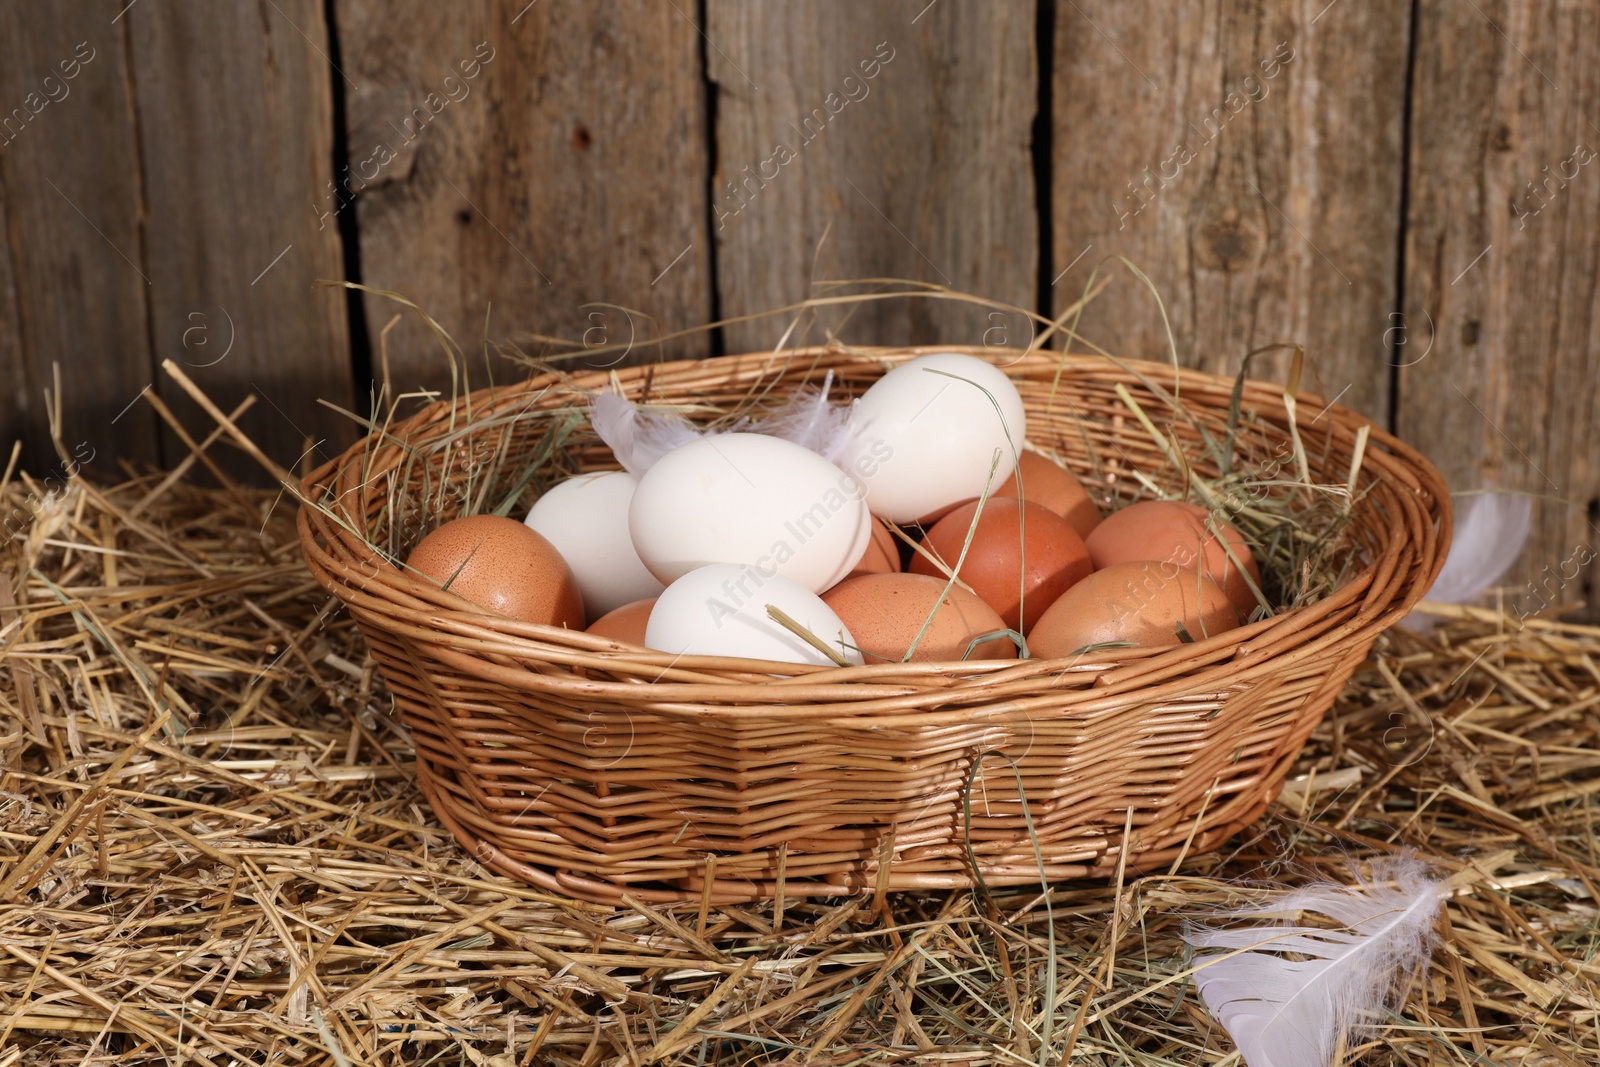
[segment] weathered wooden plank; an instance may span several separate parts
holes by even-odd
[[[1546,604],[1597,599],[1595,555],[1600,545],[1600,375],[1593,364],[1600,345],[1600,85],[1593,59],[1600,51],[1600,26],[1590,9],[1522,0],[1462,5],[1425,0],[1419,7],[1410,221],[1405,256],[1405,316],[1411,335],[1400,385],[1399,428],[1434,457],[1454,487],[1469,489],[1491,486],[1541,494],[1533,537],[1513,577],[1512,610],[1536,611]]]
[[[1036,304],[1039,227],[1029,142],[1038,94],[1034,4],[902,3],[866,5],[839,0],[752,5],[729,0],[709,0],[709,75],[717,86],[717,162],[712,207],[722,313],[726,318],[772,309],[812,296],[815,279],[898,278],[932,282],[1032,309]],[[858,307],[839,334],[853,343],[1028,343],[1027,320],[945,303],[898,301]],[[787,319],[766,319],[726,329],[729,351],[771,348],[787,326]],[[812,338],[842,319],[824,314]]]
[[[144,184],[144,243],[150,294],[150,339],[157,358],[175,358],[224,410],[253,390],[264,398],[242,423],[257,445],[286,467],[294,467],[307,437],[327,441],[318,454],[325,457],[354,436],[349,422],[316,405],[318,396],[348,407],[352,399],[346,318],[342,294],[314,283],[343,276],[338,230],[320,224],[311,202],[332,175],[332,111],[326,23],[317,0],[280,0],[263,6],[175,0],[134,6],[127,11]],[[169,378],[159,374],[155,388],[196,427],[210,427]],[[174,462],[183,447],[169,435],[166,458]],[[233,468],[258,473],[242,456]]]
[[[474,384],[484,384],[482,341],[486,314],[492,311],[489,335],[502,339],[524,331],[602,343],[637,341],[626,362],[660,359],[659,331],[702,325],[710,318],[710,251],[706,228],[707,149],[697,32],[673,4],[618,0],[588,4],[473,1],[444,6],[417,1],[338,0],[335,6],[348,86],[349,155],[355,175],[336,206],[352,202],[360,220],[363,279],[367,284],[405,294],[446,327],[470,355]],[[390,370],[396,390],[422,385],[449,388],[450,376],[437,344],[409,315],[389,339]],[[374,338],[399,308],[374,296],[365,305]],[[673,356],[705,353],[704,335],[664,349]],[[632,314],[583,305],[607,301],[633,310]]]
[[[1383,421],[1388,419],[1390,328],[1396,301],[1402,127],[1408,22],[1406,5],[1316,4],[1295,8],[1251,0],[1180,4],[1084,0],[1057,8],[1053,150],[1054,306],[1078,298],[1092,269],[1107,256],[1124,255],[1148,273],[1164,301],[1183,363],[1234,374],[1247,350],[1277,342],[1306,343],[1311,386]],[[1134,277],[1124,273],[1096,302],[1081,324],[1086,337],[1124,355],[1166,357],[1169,342],[1154,297]],[[1263,377],[1280,372],[1268,361],[1252,368]]]
[[[53,363],[62,370],[63,441],[69,453],[110,471],[114,459],[154,461],[159,458],[153,413],[140,403],[118,416],[151,378],[146,314],[147,276],[140,243],[138,149],[131,125],[123,25],[100,3],[74,2],[55,5],[0,5],[0,37],[8,53],[0,66],[0,333],[0,463],[17,437],[25,440],[24,466],[39,476],[59,475],[60,463],[50,443],[43,391],[51,387]]]

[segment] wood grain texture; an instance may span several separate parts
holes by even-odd
[[[266,454],[293,469],[308,437],[325,442],[317,455],[330,456],[354,436],[350,423],[315,403],[319,397],[348,407],[352,400],[345,308],[340,292],[316,286],[317,280],[343,277],[342,252],[337,229],[320,225],[311,201],[330,176],[332,152],[331,70],[322,7],[313,0],[231,4],[181,0],[135,6],[127,12],[144,180],[144,244],[150,295],[150,337],[156,359],[173,358],[226,411],[251,390],[264,398],[241,424]],[[156,389],[192,427],[208,429],[212,422],[192,407],[174,381],[159,374]],[[259,476],[253,462],[225,453],[233,469]],[[166,459],[175,463],[184,446],[168,435]]]
[[[406,295],[438,320],[468,352],[473,383],[485,383],[482,343],[486,313],[494,339],[534,332],[598,343],[636,342],[624,363],[705,354],[705,336],[663,347],[647,342],[663,331],[703,325],[710,317],[710,250],[706,228],[707,146],[697,32],[672,5],[623,0],[586,4],[470,1],[445,7],[417,1],[337,0],[337,24],[349,76],[349,140],[365,282]],[[435,340],[409,315],[388,340],[394,387],[449,387],[450,374]],[[370,297],[365,306],[374,339],[400,308],[382,297]],[[586,305],[605,301],[634,310],[632,314]],[[520,371],[500,365],[501,377]]]
[[[1148,0],[1131,3],[1084,0],[1057,7],[1053,217],[1056,308],[1076,300],[1093,268],[1108,256],[1125,255],[1148,274],[1165,302],[1182,363],[1221,373],[1236,373],[1247,350],[1279,341],[1308,345],[1308,386],[1385,422],[1388,416],[1391,312],[1396,308],[1402,129],[1408,21],[1405,5],[1280,5],[1244,0],[1173,6]],[[1084,336],[1115,352],[1160,359],[1169,349],[1161,315],[1149,290],[1120,267],[1107,264],[1119,277],[1082,320]],[[1281,361],[1252,364],[1258,376],[1281,374]]]
[[[713,231],[718,242],[721,309],[726,318],[777,308],[811,296],[814,279],[897,278],[932,282],[1032,309],[1036,302],[1039,229],[1030,147],[1038,90],[1034,3],[929,3],[925,0],[866,5],[838,0],[752,5],[729,0],[709,0],[709,75],[717,87],[717,173],[713,182]],[[907,300],[859,307],[841,328],[841,315],[822,315],[810,339],[833,327],[852,343],[1028,343],[1027,319],[950,304]],[[787,317],[731,326],[725,331],[728,352],[771,348],[788,325]]]
[[[1597,599],[1594,555],[1600,544],[1600,375],[1594,364],[1600,338],[1600,76],[1593,59],[1600,50],[1600,23],[1591,7],[1500,2],[1460,5],[1426,0],[1420,6],[1413,105],[1418,116],[1410,167],[1412,193],[1405,262],[1405,304],[1411,365],[1401,370],[1399,427],[1434,457],[1455,489],[1501,487],[1541,494],[1533,537],[1518,569],[1510,577],[1512,610],[1537,611],[1545,604]]]
[[[153,413],[142,403],[117,416],[152,378],[146,315],[147,277],[141,254],[138,149],[132,126],[122,24],[113,24],[104,4],[78,2],[55,5],[0,5],[0,41],[6,42],[6,59],[0,63],[0,333],[0,463],[17,437],[25,442],[24,467],[43,478],[60,468],[50,442],[43,390],[51,388],[53,363],[61,368],[65,448],[109,471],[115,458],[156,462],[159,456]]]

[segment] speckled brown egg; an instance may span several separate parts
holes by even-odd
[[[1041,505],[1066,519],[1080,537],[1087,538],[1103,518],[1100,509],[1073,474],[1046,456],[1032,451],[1023,451],[1019,457],[1018,470],[993,494],[1000,497],[1018,498],[1018,473],[1023,484],[1020,496],[1024,499]]]
[[[1179,622],[1196,642],[1238,626],[1239,615],[1218,585],[1192,568],[1146,560],[1112,564],[1082,579],[1051,605],[1028,635],[1029,654],[1036,658],[1063,658],[1091,645],[1125,641],[1142,647],[1180,644],[1177,626]]]
[[[960,578],[1001,616],[1007,626],[1025,633],[1057,598],[1092,569],[1084,541],[1063,518],[1040,505],[1014,498],[993,497],[984,505],[968,553],[960,568]],[[954,569],[979,506],[975,500],[949,513],[929,530],[922,545]],[[919,552],[908,567],[911,572],[942,577],[935,563]]]
[[[946,581],[923,575],[899,573],[879,573],[848,578],[823,594],[822,599],[836,613],[854,638],[867,663],[900,662],[932,614],[932,621],[918,643],[911,661],[1007,659],[1016,658],[1016,645],[1007,637],[982,642],[968,654],[973,638],[1007,628],[994,610],[975,595],[957,586],[944,593]]]
[[[406,560],[408,568],[460,597],[486,609],[525,622],[580,629],[585,625],[580,590],[566,561],[547,539],[517,520],[488,514],[452,519],[425,536]]]
[[[587,628],[588,633],[625,643],[644,646],[646,628],[651,610],[658,599],[653,597],[635,601],[616,608],[602,616]]]
[[[897,539],[882,521],[873,518],[871,537],[865,553],[854,569],[847,577],[855,577],[863,574],[880,573],[896,573],[902,571]]]
[[[1218,519],[1217,534],[1208,529],[1206,509],[1185,502],[1149,500],[1131,504],[1108,516],[1085,540],[1096,570],[1115,564],[1144,560],[1198,567],[1221,587],[1240,614],[1246,616],[1259,604],[1250,586],[1260,587],[1260,573],[1248,544],[1234,527]],[[1251,580],[1247,583],[1222,546],[1225,538]]]

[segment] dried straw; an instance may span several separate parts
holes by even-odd
[[[1236,1065],[1231,1043],[1196,1003],[1180,933],[1184,915],[1248,891],[1229,880],[1345,878],[1348,860],[1414,847],[1454,879],[1431,970],[1351,1060],[1371,1064],[1589,1065],[1600,1059],[1600,848],[1593,815],[1600,789],[1600,632],[1544,618],[1521,625],[1498,613],[1455,612],[1428,638],[1389,632],[1300,758],[1290,788],[1256,828],[1220,854],[1186,857],[1161,874],[1002,892],[928,891],[722,906],[591,906],[548,896],[482,870],[428,815],[411,777],[414,756],[352,625],[303,570],[289,505],[275,493],[134,474],[115,487],[75,480],[54,496],[20,474],[0,494],[19,531],[0,555],[0,1064],[518,1065],[842,1063]]]

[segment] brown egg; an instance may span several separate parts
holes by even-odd
[[[994,496],[986,502],[959,578],[996,611],[1009,627],[1026,633],[1056,598],[1093,569],[1083,540],[1063,518],[1039,504]],[[927,532],[922,545],[954,569],[978,506],[975,500],[949,513]],[[920,552],[913,556],[909,571],[943,577],[936,566]],[[1019,556],[1019,549],[1027,554],[1025,560]]]
[[[1018,466],[1022,481],[1022,498],[1041,505],[1066,519],[1080,536],[1086,539],[1103,518],[1100,510],[1074,475],[1048,457],[1034,451],[1023,451]],[[1019,495],[1017,471],[995,492],[994,496],[1014,498]]]
[[[865,553],[854,569],[847,577],[853,577],[864,574],[875,573],[897,573],[901,571],[901,566],[897,540],[895,536],[882,521],[873,518],[871,538]]]
[[[1137,561],[1110,565],[1080,581],[1048,608],[1028,636],[1029,653],[1036,658],[1063,658],[1089,645],[1124,641],[1145,647],[1180,644],[1175,624],[1180,621],[1196,642],[1239,625],[1239,616],[1221,589],[1210,579],[1201,576],[1194,568],[1159,562]]]
[[[821,595],[824,602],[839,616],[863,653],[867,663],[901,661],[929,617],[933,617],[910,659],[914,662],[1016,658],[1016,644],[1006,637],[985,641],[966,654],[974,637],[1007,629],[995,611],[975,595],[955,585],[940,599],[947,581],[919,574],[880,573],[849,577]]]
[[[407,566],[458,596],[486,609],[521,621],[579,629],[585,624],[580,590],[565,560],[547,539],[517,520],[491,515],[458,518],[442,525],[423,538],[407,559]]]
[[[1186,502],[1150,500],[1131,504],[1108,516],[1085,540],[1096,570],[1118,563],[1147,560],[1199,567],[1221,587],[1240,614],[1247,617],[1259,602],[1231,560],[1221,540],[1207,527],[1207,510]],[[1236,529],[1218,518],[1218,528],[1258,589],[1261,575],[1249,547]]]
[[[587,628],[587,632],[616,641],[644,646],[646,627],[650,613],[657,599],[653,597],[632,602],[616,608],[602,616]]]

